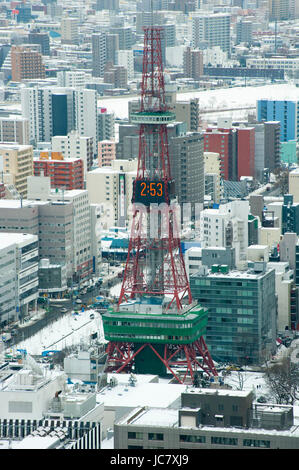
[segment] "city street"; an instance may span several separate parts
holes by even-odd
[[[81,308],[88,308],[88,306],[95,302],[97,296],[109,296],[109,289],[120,282],[120,278],[118,278],[118,273],[122,271],[123,267],[110,267],[110,271],[109,275],[103,276],[103,282],[101,286],[94,286],[93,290],[84,294],[79,293],[78,297],[82,302],[82,304],[75,303],[75,295],[73,299],[73,305],[71,299],[67,299],[60,301],[50,301],[48,311],[45,310],[44,315],[38,315],[35,321],[29,321],[28,324],[26,322],[21,325],[14,325],[13,328],[16,334],[11,338],[11,340],[5,343],[5,347],[10,347],[16,345],[37,333],[39,331],[55,321],[60,317],[68,313],[73,310],[81,310]],[[61,312],[65,307],[68,312]],[[11,331],[11,329],[6,331]]]

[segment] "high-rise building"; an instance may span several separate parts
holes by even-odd
[[[292,4],[291,0],[268,0],[269,8],[269,19],[270,21],[274,21],[287,20],[291,18],[291,6]]]
[[[219,208],[205,209],[200,213],[200,239],[202,248],[211,247],[222,247],[235,248],[236,258],[236,267],[241,268],[247,260],[248,234],[248,223],[249,205],[248,201],[239,200],[224,204],[220,204]]]
[[[27,177],[33,175],[33,149],[31,145],[5,144],[0,144],[0,159],[3,164],[3,173],[6,183],[14,185],[19,194],[25,199],[27,195]]]
[[[1,326],[10,322],[23,319],[28,313],[29,305],[36,308],[36,302],[38,295],[38,236],[22,233],[0,233],[0,299],[0,322]]]
[[[111,35],[112,34],[117,34],[119,38],[119,49],[122,50],[128,50],[132,48],[134,42],[133,37],[133,30],[131,26],[114,26],[116,27],[111,27],[109,31]]]
[[[100,108],[99,107],[97,116],[98,126],[98,139],[99,141],[104,140],[114,140],[115,136],[115,115],[112,113],[107,112],[107,108]]]
[[[209,271],[203,270],[190,277],[190,284],[193,297],[197,299],[201,305],[208,308],[208,320],[206,341],[210,351],[216,361],[246,364],[260,364],[270,359],[276,350],[276,315],[277,311],[275,293],[275,269],[267,269],[265,263],[253,263],[253,267],[245,271],[229,271],[228,267],[216,265]]]
[[[225,129],[221,128],[207,128],[204,134],[204,152],[217,152],[220,156],[220,165],[221,177],[226,180],[231,180],[236,181],[238,176],[237,169],[237,133],[236,129],[230,128]]]
[[[102,34],[93,34],[92,37],[92,75],[95,77],[104,77],[104,72],[105,66],[107,59],[107,43],[105,34],[101,33]]]
[[[171,167],[171,174],[175,183],[175,190],[178,200],[178,202],[181,206],[181,215],[184,216],[184,204],[190,203],[190,217],[195,218],[195,204],[203,204],[204,200],[204,167],[203,144],[203,135],[198,132],[190,132],[185,135],[169,138],[169,150],[172,156],[170,167]]]
[[[78,18],[66,17],[62,17],[61,22],[61,42],[64,44],[79,44]]]
[[[252,42],[252,37],[253,25],[252,21],[244,20],[242,19],[237,22],[236,27],[236,44],[245,43],[250,45]]]
[[[203,43],[206,43],[209,48],[216,46],[220,46],[223,51],[230,53],[230,26],[231,20],[230,15],[222,13],[216,13],[218,14],[195,15],[192,18],[192,46],[199,49]]]
[[[26,79],[45,79],[45,68],[42,60],[42,56],[39,52],[31,50],[31,46],[17,46],[13,45],[11,49],[11,60],[12,80],[18,82],[22,81]]]
[[[238,127],[237,130],[237,136],[238,156],[237,160],[238,176],[238,180],[243,176],[248,176],[255,177],[255,166],[254,168],[255,160],[255,129],[252,127]]]
[[[96,90],[86,89],[82,89],[46,87],[42,88],[34,87],[29,87],[21,89],[22,116],[29,119],[30,127],[30,141],[34,143],[41,142],[49,142],[52,136],[65,136],[72,130],[77,130],[80,136],[93,137],[93,151],[95,156],[97,152],[98,131],[97,116],[97,94]]]
[[[41,54],[49,56],[50,54],[50,45],[49,34],[46,32],[34,31],[30,31],[28,37],[28,42],[31,44],[40,44],[41,48]]]
[[[257,117],[258,121],[280,121],[280,142],[286,142],[292,140],[299,140],[299,102],[287,100],[284,101],[280,100],[265,100],[257,100]]]
[[[188,46],[185,50],[184,52],[183,59],[183,63],[184,75],[187,77],[193,78],[194,80],[198,80],[203,74],[203,55],[202,51],[196,49],[192,49],[192,48]]]

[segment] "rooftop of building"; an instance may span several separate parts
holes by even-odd
[[[26,242],[31,243],[37,241],[38,239],[37,235],[33,235],[25,233],[9,233],[1,232],[0,235],[0,245],[2,250],[6,245],[7,247],[15,243],[20,244],[26,244]]]
[[[225,273],[220,271],[216,272],[212,272],[211,270],[207,271],[209,272],[200,270],[192,275],[191,277],[196,278],[206,277],[213,278],[225,278],[236,279],[240,278],[241,279],[256,280],[262,277],[270,271],[274,270],[274,268],[267,268],[264,270],[259,270],[255,271],[253,268],[244,271],[234,270],[229,270]]]

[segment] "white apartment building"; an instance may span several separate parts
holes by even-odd
[[[75,95],[76,96],[75,103],[76,128],[81,136],[86,136],[93,137],[93,151],[95,156],[97,153],[98,132],[97,117],[97,90],[85,89],[83,90],[76,90]]]
[[[62,71],[58,71],[57,74],[57,85],[61,87],[80,88],[84,88],[86,81],[91,76],[84,71],[78,70],[64,70]]]
[[[215,14],[210,14],[196,15],[192,16],[192,46],[196,48],[201,46],[202,42],[207,42],[208,47],[219,46],[225,52],[230,52],[230,28],[231,18],[229,14],[221,13],[217,13]]]
[[[93,162],[93,137],[82,136],[76,131],[72,131],[65,136],[55,136],[51,138],[52,146],[52,151],[57,152],[61,152],[65,160],[75,158],[83,160],[84,166],[84,180],[86,180],[87,173],[91,167]]]
[[[98,131],[97,114],[97,94],[96,90],[54,87],[44,87],[40,88],[36,86],[21,89],[21,98],[22,116],[29,120],[30,143],[36,144],[39,142],[50,142],[53,135],[65,135],[72,130],[77,130],[81,136],[93,137],[93,151],[95,156],[97,152]]]
[[[118,50],[117,52],[116,50],[116,55],[117,65],[124,66],[127,70],[127,77],[129,81],[133,80],[134,78],[134,63],[133,50]]]
[[[125,226],[126,222],[131,215],[131,206],[133,182],[136,177],[137,169],[137,160],[111,160],[111,167],[106,167],[98,168],[87,173],[87,187],[90,203],[95,204],[103,204],[106,208],[106,213],[103,217],[104,228],[109,228],[110,225]]]
[[[38,295],[38,237],[34,235],[19,233],[0,233],[0,319],[0,323],[14,321],[25,316],[28,312],[29,303],[36,307],[36,302]]]
[[[229,203],[220,205],[218,209],[205,209],[200,214],[200,239],[202,248],[213,247],[230,247],[235,248],[237,270],[243,267],[247,259],[248,235],[248,225],[249,203],[248,201],[237,200]]]

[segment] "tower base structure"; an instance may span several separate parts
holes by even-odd
[[[108,341],[107,352],[106,372],[131,372],[164,376],[170,372],[178,383],[193,383],[194,375],[197,371],[203,371],[209,376],[218,376],[217,372],[203,337],[206,329],[207,319],[207,310],[195,303],[188,306],[180,313],[175,312],[163,313],[157,304],[134,302],[121,304],[119,312],[111,308],[102,316],[105,336]]]

